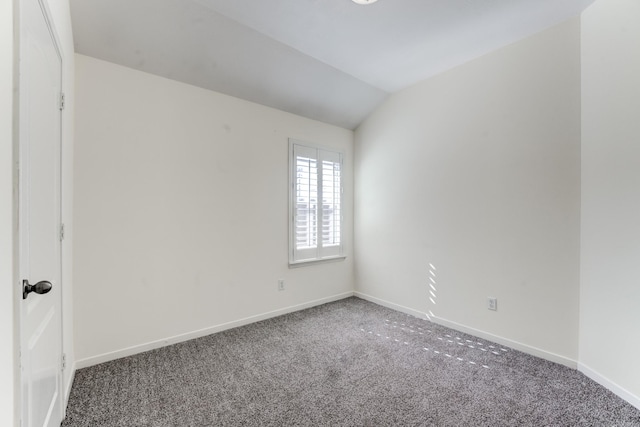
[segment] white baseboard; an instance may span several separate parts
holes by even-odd
[[[426,314],[423,312],[404,306],[390,302],[389,301],[356,291],[354,294],[355,296],[374,303],[388,308],[408,314],[422,319],[426,318]]]
[[[582,363],[578,363],[578,370],[591,379],[595,381],[629,403],[640,410],[640,397],[635,395],[589,367]]]
[[[225,323],[178,335],[106,353],[82,359],[76,361],[74,369],[80,369],[140,353],[174,344],[209,335],[215,333],[290,313],[350,297],[354,295],[353,291],[343,293],[296,305]]]
[[[560,355],[532,346],[516,341],[479,330],[441,318],[437,317],[430,318],[433,322],[438,324],[494,342],[546,360],[566,366],[572,369],[577,369],[578,364],[576,360]]]
[[[531,346],[464,325],[435,316],[428,316],[423,312],[368,295],[360,292],[355,292],[355,296],[392,309],[423,319],[427,319],[437,324],[465,333],[497,343],[520,351],[547,360],[564,365],[573,369],[578,367],[577,361],[566,357]]]

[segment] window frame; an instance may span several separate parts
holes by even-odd
[[[288,248],[290,268],[312,264],[342,260],[346,258],[344,250],[345,223],[344,202],[344,149],[323,146],[294,139],[289,139],[289,157],[288,180],[289,189],[288,210],[289,247]],[[322,197],[322,181],[323,177],[322,166],[323,159],[338,159],[340,172],[339,185],[339,244],[324,246],[321,223],[317,226],[316,243],[315,248],[298,249],[296,245],[296,213],[298,208],[297,191],[298,169],[296,147],[299,147],[299,151],[315,151],[315,160],[317,165],[317,188],[321,189],[316,193],[318,197]],[[316,203],[316,210],[315,217],[322,219],[324,203]]]

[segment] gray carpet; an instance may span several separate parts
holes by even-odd
[[[175,345],[80,370],[76,373],[64,426],[472,426],[640,426],[640,411],[576,371],[355,298],[343,300]]]

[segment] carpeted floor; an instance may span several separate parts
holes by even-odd
[[[82,426],[348,426],[640,426],[640,411],[576,371],[355,298],[340,301],[77,371],[63,427]]]

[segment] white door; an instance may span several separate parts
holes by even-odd
[[[22,427],[59,427],[62,419],[61,378],[61,345],[62,339],[61,316],[61,252],[59,235],[60,219],[60,171],[61,125],[60,97],[61,89],[61,58],[44,5],[39,0],[20,0],[19,128],[20,148],[19,180],[20,202],[19,224],[20,242],[20,273],[24,283],[34,286],[22,301],[21,312]],[[50,284],[52,289],[45,293]]]

